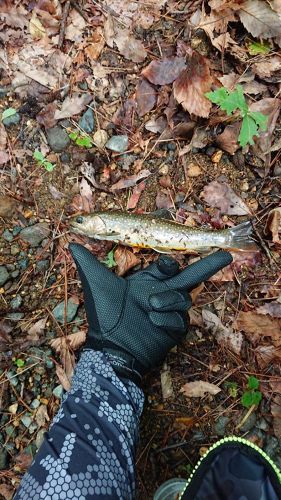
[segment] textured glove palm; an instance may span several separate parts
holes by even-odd
[[[147,268],[125,279],[118,276],[110,271],[102,264],[83,246],[72,243],[69,247],[78,269],[84,293],[85,307],[89,326],[86,347],[105,352],[109,355],[116,372],[139,382],[142,376],[163,361],[168,351],[183,340],[186,334],[188,317],[186,311],[191,305],[190,290],[228,264],[232,261],[231,255],[227,252],[220,251],[199,261],[179,273],[177,261],[165,256],[161,256],[157,263],[154,263]]]

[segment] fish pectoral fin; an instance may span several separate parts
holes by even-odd
[[[115,240],[121,239],[121,237],[120,233],[115,232],[111,232],[109,233],[99,233],[99,239],[103,239],[110,240],[110,239]]]
[[[159,253],[170,254],[174,253],[169,249],[164,247],[150,247],[154,250]]]

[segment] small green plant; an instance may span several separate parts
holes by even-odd
[[[5,119],[10,117],[16,114],[17,112],[18,111],[14,108],[7,108],[7,109],[3,111],[2,116],[2,122]]]
[[[70,139],[74,141],[76,145],[86,148],[91,148],[93,145],[93,141],[90,136],[84,135],[79,135],[79,134],[75,132],[71,132],[69,135]]]
[[[249,144],[254,145],[253,136],[259,136],[260,131],[265,131],[267,127],[267,123],[268,117],[260,112],[250,111],[243,92],[243,88],[238,84],[235,90],[231,91],[223,87],[211,92],[206,93],[205,96],[213,103],[218,105],[222,110],[226,112],[228,116],[238,110],[242,119],[242,123],[238,139],[239,144],[243,147]]]
[[[267,54],[270,52],[271,48],[269,42],[265,41],[263,43],[256,41],[254,41],[250,43],[248,47],[249,54],[253,56],[262,54],[263,55]]]
[[[228,390],[229,394],[232,398],[236,398],[238,393],[238,384],[236,382],[227,381],[224,385]]]
[[[259,381],[256,377],[252,376],[251,375],[248,379],[247,384],[247,389],[242,395],[241,402],[244,407],[247,408],[251,407],[253,405],[257,405],[261,402],[262,398],[262,394],[259,390],[258,391],[260,382]]]
[[[114,254],[115,246],[107,255],[105,260],[101,261],[109,268],[112,268],[116,266],[117,265],[114,258]]]
[[[17,367],[17,368],[21,368],[25,366],[25,361],[23,359],[19,358],[14,361],[16,362],[14,362]]]
[[[54,167],[55,169],[56,164],[52,163],[46,159],[42,152],[38,150],[35,150],[33,154],[33,158],[37,161],[40,166],[42,166],[49,172],[53,171]]]

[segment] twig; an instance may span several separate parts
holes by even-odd
[[[75,0],[70,0],[70,2],[72,6],[81,16],[85,21],[87,23],[89,22],[88,18],[84,13],[82,9],[80,7]]]
[[[70,8],[71,1],[69,0],[67,0],[64,6],[63,13],[61,21],[59,37],[58,44],[58,48],[61,49],[63,44],[66,26],[66,24]]]
[[[236,427],[236,428],[234,429],[239,430],[248,419],[254,410],[255,410],[256,406],[254,403],[249,409],[241,421]]]

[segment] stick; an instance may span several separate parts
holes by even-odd
[[[69,0],[67,0],[64,6],[64,8],[61,23],[59,37],[58,44],[58,48],[61,49],[63,44],[66,26],[66,23],[68,16],[70,8],[71,1]]]

